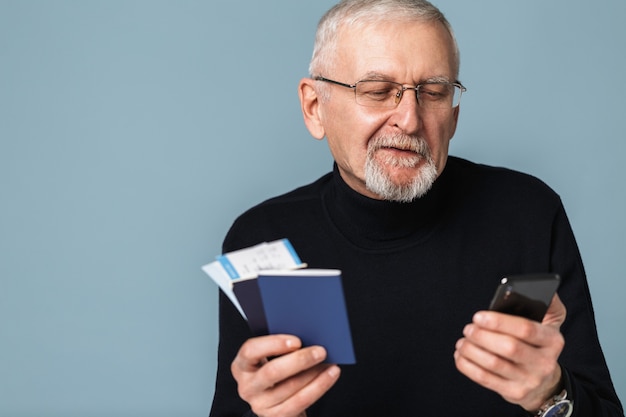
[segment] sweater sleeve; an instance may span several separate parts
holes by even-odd
[[[565,346],[560,359],[561,364],[568,376],[572,392],[567,394],[574,403],[573,417],[595,416],[594,417],[624,416],[623,409],[614,389],[599,341],[590,293],[581,257],[568,219],[562,204],[557,211],[553,225],[551,256],[551,269],[561,274],[562,283],[558,293],[567,309],[567,318],[561,329],[565,339]]]
[[[247,403],[238,396],[237,384],[232,375],[230,367],[242,344],[252,336],[247,323],[225,294],[220,289],[219,294],[219,329],[218,362],[214,396],[209,417],[256,417]],[[244,224],[244,226],[240,217],[232,226],[225,238],[222,247],[222,252],[225,253],[253,245],[258,241],[262,241],[262,237],[252,233],[257,229]]]
[[[243,342],[250,336],[247,324],[227,297],[220,290],[219,299],[219,331],[218,362],[215,391],[210,413],[210,417],[254,417],[249,405],[238,396],[237,385],[230,371],[231,364]]]

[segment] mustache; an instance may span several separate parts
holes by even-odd
[[[430,148],[425,140],[418,136],[413,136],[400,133],[392,135],[384,135],[373,138],[368,145],[368,152],[371,153],[383,148],[396,148],[398,149],[412,151],[418,154],[426,156],[430,156],[431,153]]]

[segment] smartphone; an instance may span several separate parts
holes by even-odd
[[[551,273],[537,273],[511,276],[502,278],[500,283],[491,302],[489,309],[500,312],[524,317],[536,321],[541,322],[560,283],[560,275]]]

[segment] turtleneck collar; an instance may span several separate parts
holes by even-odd
[[[408,203],[403,203],[373,199],[365,196],[352,189],[342,178],[335,163],[333,170],[333,177],[331,184],[324,196],[324,205],[332,221],[341,234],[359,247],[381,249],[395,247],[420,241],[428,236],[439,223],[444,207],[444,193],[446,180],[445,169],[425,196]]]

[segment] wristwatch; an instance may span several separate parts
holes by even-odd
[[[563,389],[560,393],[554,396],[544,403],[540,408],[535,415],[537,417],[568,417],[572,414],[573,410],[573,402],[567,398],[567,390]]]

